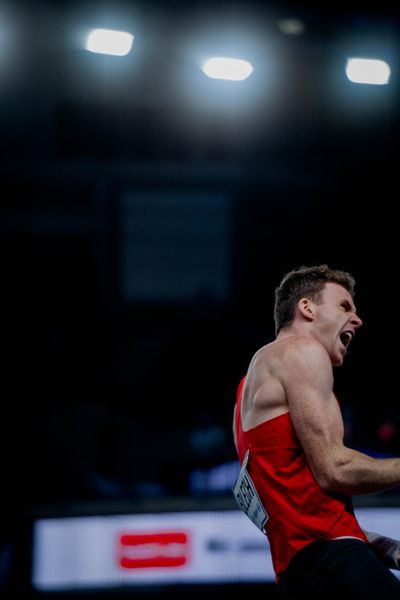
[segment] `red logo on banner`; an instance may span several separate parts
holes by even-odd
[[[122,534],[120,537],[120,557],[119,562],[121,567],[128,569],[163,567],[180,567],[185,565],[188,561],[188,535],[184,532],[156,532],[158,533],[136,534]]]

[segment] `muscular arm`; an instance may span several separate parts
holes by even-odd
[[[317,341],[306,338],[295,338],[287,349],[282,374],[282,382],[286,392],[292,421],[297,435],[304,450],[307,461],[318,484],[327,491],[352,495],[374,493],[400,486],[400,458],[376,459],[347,447],[343,444],[343,423],[339,407],[333,393],[333,376],[330,360],[324,348]]]

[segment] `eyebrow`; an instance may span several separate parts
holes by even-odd
[[[355,305],[350,303],[347,299],[344,299],[342,302],[342,304],[345,304],[347,310],[350,310],[355,313],[357,312]]]

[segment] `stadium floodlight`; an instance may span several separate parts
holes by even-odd
[[[359,58],[348,58],[346,66],[346,74],[349,80],[354,83],[378,85],[385,85],[389,83],[391,71],[389,65],[383,60]]]
[[[128,54],[132,47],[134,36],[130,33],[121,31],[105,29],[95,29],[88,36],[86,45],[86,49],[92,52],[97,53],[119,56],[124,56]]]
[[[248,78],[253,71],[253,67],[247,60],[219,57],[214,57],[205,62],[202,69],[207,76],[211,78],[222,79],[236,81],[241,81]]]

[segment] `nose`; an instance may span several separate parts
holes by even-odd
[[[361,318],[356,314],[354,314],[351,320],[351,324],[357,329],[358,328],[363,324]]]

